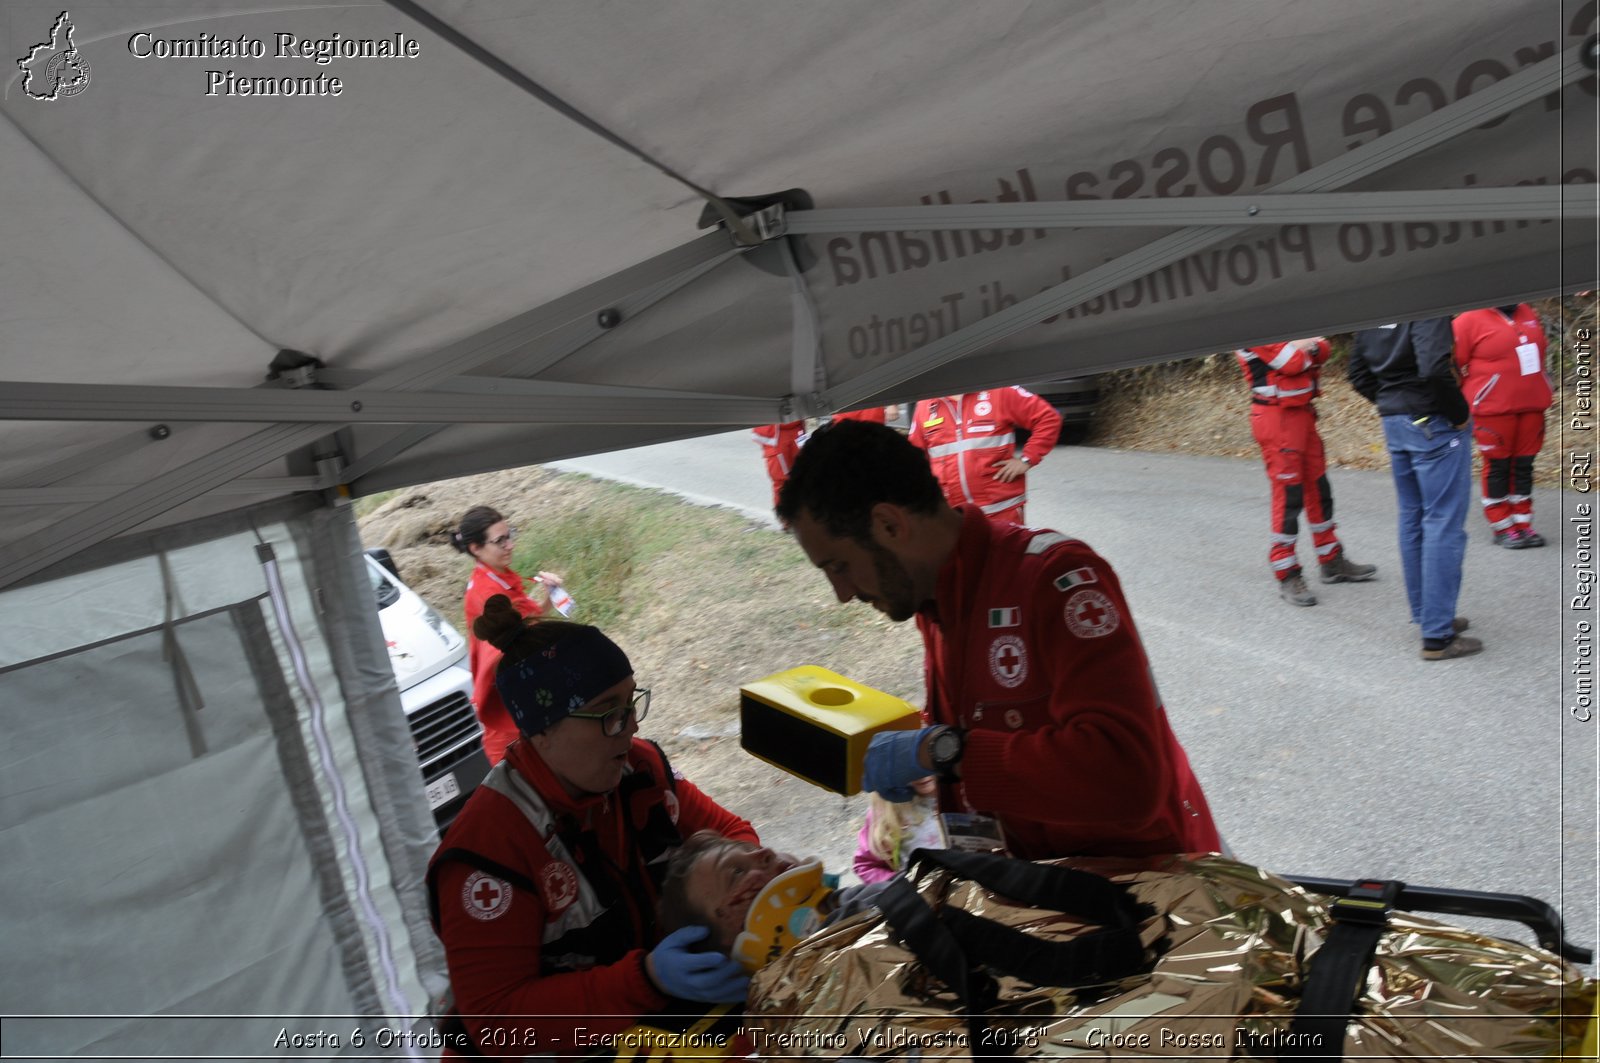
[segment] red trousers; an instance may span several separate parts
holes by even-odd
[[[1260,446],[1271,486],[1271,542],[1268,560],[1276,578],[1282,580],[1301,573],[1296,551],[1300,512],[1306,512],[1318,561],[1325,564],[1338,556],[1341,548],[1334,528],[1332,490],[1327,478],[1323,443],[1316,429],[1316,413],[1311,405],[1293,406],[1253,404],[1251,411],[1252,434]]]
[[[1515,525],[1527,530],[1531,527],[1533,466],[1535,457],[1542,447],[1545,433],[1545,411],[1499,414],[1479,414],[1474,417],[1473,433],[1476,446],[1482,458],[1482,499],[1486,518],[1494,532],[1507,531]]]

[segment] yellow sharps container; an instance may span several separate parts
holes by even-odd
[[[897,729],[914,729],[922,726],[919,711],[904,701],[820,667],[807,665],[793,668],[741,686],[741,747],[755,756],[823,788],[845,795],[860,793],[866,747],[875,733]]]

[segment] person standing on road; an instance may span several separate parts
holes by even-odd
[[[789,422],[759,426],[752,431],[752,439],[761,446],[769,478],[773,486],[773,497],[775,506],[778,494],[794,463],[805,437],[805,423],[802,419]]]
[[[1022,387],[1009,387],[920,401],[914,409],[909,439],[926,451],[937,479],[951,505],[974,505],[992,518],[1020,525],[1024,523],[1027,471],[1041,462],[1058,441],[1062,417],[1050,404]],[[1026,446],[1017,454],[1016,429],[1030,432]]]
[[[1466,311],[1453,320],[1455,360],[1463,375],[1463,388],[1471,405],[1474,438],[1482,459],[1482,502],[1495,544],[1513,549],[1545,546],[1545,539],[1532,528],[1533,465],[1545,438],[1545,413],[1553,402],[1553,390],[1545,369],[1546,336],[1536,313],[1527,303]]]
[[[518,1059],[584,1056],[576,1032],[618,1033],[677,998],[710,1004],[743,1000],[749,979],[736,961],[701,946],[707,932],[697,927],[661,936],[655,912],[671,852],[690,834],[703,830],[753,845],[760,840],[749,822],[724,809],[673,769],[657,744],[636,737],[650,707],[650,691],[639,686],[626,653],[596,628],[559,619],[532,621],[522,616],[507,596],[490,596],[473,632],[501,652],[495,683],[522,736],[474,792],[439,844],[426,873],[430,920],[444,947],[455,1009],[443,1025],[447,1032],[468,1037],[481,1056]]]
[[[473,557],[476,563],[465,590],[463,611],[469,646],[469,667],[473,676],[473,704],[483,730],[483,747],[491,767],[503,758],[506,748],[520,736],[493,683],[500,652],[473,634],[475,624],[490,596],[505,595],[522,616],[536,618],[543,614],[543,608],[526,593],[526,579],[510,567],[516,533],[498,511],[488,506],[477,506],[466,512],[451,539],[454,548]],[[565,580],[554,572],[541,571],[537,578],[553,590],[560,588]]]
[[[777,511],[810,561],[824,572],[839,601],[862,600],[898,622],[914,618],[926,646],[924,728],[875,735],[868,747],[864,786],[891,801],[911,800],[915,779],[939,776],[938,808],[994,817],[1012,854],[1030,860],[1081,854],[1136,854],[1217,851],[1221,845],[1204,794],[1168,721],[1116,575],[1088,546],[1061,534],[990,520],[977,505],[950,506],[921,451],[887,426],[845,422],[816,431],[784,486]]]
[[[1296,549],[1300,512],[1305,510],[1323,584],[1370,581],[1376,573],[1375,565],[1352,563],[1345,554],[1336,533],[1332,491],[1327,475],[1323,442],[1317,429],[1314,400],[1320,393],[1320,370],[1332,351],[1328,341],[1320,336],[1240,350],[1236,353],[1252,391],[1251,430],[1263,454],[1271,489],[1271,541],[1268,560],[1283,599],[1297,606],[1313,606],[1318,601],[1305,584]]]
[[[1455,615],[1467,536],[1463,528],[1471,494],[1470,410],[1453,373],[1451,319],[1433,318],[1369,329],[1357,333],[1348,369],[1349,380],[1358,393],[1375,403],[1382,422],[1397,494],[1399,545],[1412,622],[1421,625],[1423,659],[1444,660],[1475,654],[1484,648],[1480,640],[1462,634],[1468,623]]]

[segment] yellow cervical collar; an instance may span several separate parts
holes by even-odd
[[[787,951],[821,925],[820,905],[833,889],[833,876],[825,876],[820,859],[811,858],[776,876],[755,898],[747,914],[743,931],[735,941],[731,955],[752,973]]]

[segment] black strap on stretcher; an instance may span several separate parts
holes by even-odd
[[[904,876],[893,879],[876,900],[887,925],[960,1002],[975,1056],[1007,1054],[1013,1046],[999,1038],[985,1052],[988,1010],[997,1004],[998,989],[994,974],[1016,976],[1037,985],[1074,986],[1113,980],[1149,969],[1154,956],[1140,941],[1140,924],[1154,912],[1134,898],[1124,886],[1090,873],[977,852],[917,849],[908,860],[908,873],[915,875],[927,868],[941,868],[1021,905],[1069,914],[1098,928],[1066,941],[1047,941],[953,907],[932,908]]]
[[[1352,883],[1348,892],[1331,903],[1328,910],[1333,921],[1324,943],[1312,958],[1288,1040],[1279,1057],[1338,1063],[1345,1058],[1343,1051],[1345,1029],[1356,1008],[1379,941],[1387,928],[1388,918],[1405,886],[1396,880],[1369,880]]]
[[[1310,892],[1333,896],[1329,909],[1333,924],[1322,947],[1313,955],[1289,1038],[1279,1058],[1338,1063],[1345,1059],[1343,1048],[1346,1025],[1356,1012],[1378,942],[1387,929],[1389,914],[1397,908],[1463,916],[1514,920],[1533,929],[1540,946],[1576,963],[1591,963],[1592,951],[1565,941],[1561,918],[1548,904],[1528,896],[1408,886],[1396,880],[1337,880],[1297,877],[1290,880]]]

